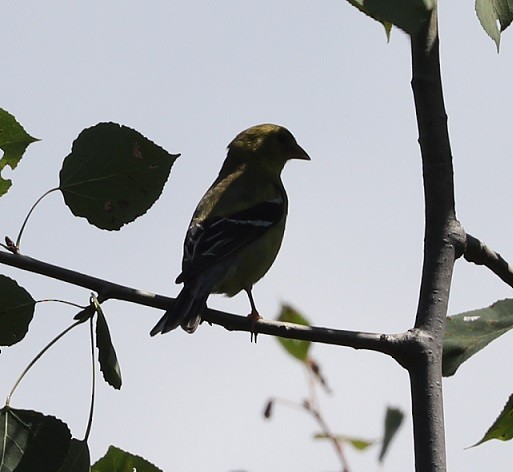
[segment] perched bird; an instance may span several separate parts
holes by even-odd
[[[163,316],[151,331],[152,336],[170,331],[180,326],[189,333],[194,332],[201,321],[201,314],[211,293],[221,293],[231,297],[243,290],[248,294],[251,307],[250,319],[254,322],[260,318],[252,296],[252,286],[265,275],[274,261],[280,248],[284,232],[288,205],[287,197],[280,175],[287,159],[310,159],[308,155],[297,143],[294,137],[286,128],[272,124],[261,124],[242,131],[228,146],[228,153],[217,178],[201,200],[194,213],[185,238],[182,271],[175,281],[184,285],[173,305]]]

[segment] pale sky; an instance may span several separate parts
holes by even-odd
[[[145,290],[175,296],[180,289],[173,282],[180,269],[183,238],[194,206],[220,170],[228,142],[241,130],[258,123],[272,122],[287,126],[311,157],[311,162],[292,161],[282,174],[290,201],[288,225],[282,249],[272,269],[253,291],[262,316],[275,318],[281,302],[291,303],[317,326],[376,332],[400,332],[413,326],[422,262],[423,194],[411,84],[409,37],[395,29],[388,45],[383,28],[342,0],[314,2],[283,0],[205,2],[137,1],[21,1],[0,3],[1,107],[15,115],[29,133],[43,140],[30,146],[18,169],[2,173],[12,177],[15,185],[0,201],[0,234],[15,237],[29,207],[44,191],[57,185],[61,164],[81,130],[105,120],[133,127],[171,153],[181,153],[160,200],[141,218],[117,232],[100,231],[72,215],[57,192],[44,200],[31,218],[22,242],[22,252],[41,260]],[[123,372],[123,387],[118,393],[99,380],[90,448],[94,461],[112,444],[146,458],[165,471],[324,472],[338,470],[337,457],[328,444],[311,440],[318,428],[306,414],[280,406],[270,421],[261,418],[265,403],[271,395],[301,401],[308,393],[301,365],[286,356],[275,339],[261,335],[255,346],[247,333],[231,333],[205,324],[192,336],[178,330],[152,339],[148,334],[162,312],[111,300],[104,307]],[[513,200],[510,196],[512,107],[511,34],[506,30],[500,55],[475,18],[473,4],[440,3],[442,74],[454,157],[457,211],[464,227],[513,262]],[[376,463],[378,448],[361,453],[346,449],[352,472],[413,470],[409,385],[406,372],[387,356],[329,346],[311,348],[335,393],[319,396],[326,419],[335,433],[365,438],[379,438],[386,406],[403,408],[407,418],[381,470]],[[501,373],[511,368],[503,359],[511,357],[510,333],[467,362],[444,386],[449,471],[512,470],[512,444],[494,441],[466,450],[483,436],[513,391],[513,380]],[[88,413],[90,373],[87,326],[71,334],[40,361],[13,398],[13,407],[43,411],[67,422],[77,438],[83,435]],[[6,395],[20,371],[46,343],[69,324],[76,311],[57,304],[40,305],[25,341],[0,354],[0,395]],[[512,295],[510,289],[484,269],[458,260],[451,295],[451,314],[482,307]],[[13,277],[37,299],[58,298],[87,304],[88,291],[2,266],[0,273]],[[247,315],[249,306],[243,293],[231,299],[213,295],[210,307]]]

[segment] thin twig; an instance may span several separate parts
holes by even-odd
[[[293,408],[300,409],[307,412],[314,418],[321,429],[323,434],[333,445],[342,467],[342,472],[350,472],[349,464],[345,456],[344,450],[340,441],[331,431],[327,423],[322,416],[320,406],[317,397],[315,385],[316,380],[313,372],[307,367],[307,383],[309,390],[309,399],[300,403],[293,401],[276,397],[271,399],[267,405],[280,403]],[[267,416],[265,417],[270,417],[270,412]]]
[[[327,423],[322,416],[316,388],[316,379],[315,374],[309,366],[307,368],[310,397],[309,401],[304,403],[303,406],[315,419],[320,427],[323,433],[332,443],[339,458],[342,468],[342,472],[350,472],[349,464],[345,456],[344,450],[341,443],[331,431]]]
[[[501,255],[490,248],[478,239],[468,234],[467,234],[464,258],[469,262],[487,267],[507,284],[513,288],[513,269],[505,259]]]
[[[333,434],[329,428],[327,424],[323,418],[319,410],[315,408],[308,408],[308,405],[305,405],[305,409],[311,413],[316,420],[323,432],[326,437],[330,439],[336,451],[343,468],[343,472],[350,472],[349,466],[346,458],[341,444],[339,440]]]

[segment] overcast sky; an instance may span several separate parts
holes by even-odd
[[[14,114],[30,134],[43,140],[30,146],[18,169],[2,173],[12,177],[15,185],[0,201],[0,234],[15,237],[26,212],[41,193],[57,185],[60,167],[79,131],[104,120],[133,127],[172,153],[181,153],[161,198],[146,215],[118,232],[101,231],[72,215],[57,192],[42,202],[31,219],[22,242],[22,251],[32,257],[124,284],[172,296],[180,291],[173,281],[180,269],[183,238],[194,206],[218,173],[227,145],[238,132],[254,124],[271,121],[288,127],[313,160],[289,162],[283,175],[290,201],[288,225],[282,250],[270,272],[253,290],[261,314],[273,319],[283,301],[294,305],[317,326],[376,332],[397,332],[413,326],[422,263],[423,193],[411,84],[409,37],[395,29],[388,45],[383,28],[342,0],[204,1],[84,1],[21,1],[0,3],[1,107]],[[261,335],[254,346],[247,335],[204,324],[192,337],[180,330],[152,339],[148,334],[161,312],[111,300],[104,307],[123,372],[124,385],[119,393],[100,382],[90,446],[95,460],[112,444],[147,458],[167,472],[224,471],[280,472],[287,471],[321,472],[338,470],[337,457],[329,445],[311,440],[318,427],[304,413],[280,407],[269,422],[261,418],[264,405],[271,395],[301,401],[308,393],[301,365],[285,356],[275,339]],[[454,156],[457,214],[465,228],[513,261],[513,201],[511,197],[512,45],[510,32],[506,30],[500,55],[477,21],[472,3],[441,2],[440,9],[442,72]],[[409,386],[406,372],[387,356],[328,346],[313,346],[312,350],[335,393],[319,396],[326,419],[336,433],[372,439],[381,436],[384,411],[388,405],[402,408],[408,415],[381,471],[413,471]],[[513,391],[513,379],[508,375],[511,333],[466,363],[444,386],[449,470],[457,471],[512,470],[512,444],[493,441],[476,448],[464,450],[481,438]],[[69,335],[40,362],[13,398],[14,407],[39,410],[67,421],[76,437],[82,437],[87,418],[90,376],[86,325]],[[25,342],[1,353],[0,395],[6,395],[19,372],[46,343],[71,322],[75,310],[55,304],[40,305]],[[510,289],[484,269],[457,261],[450,306],[451,314],[478,308],[512,295]],[[13,277],[37,299],[58,298],[86,304],[89,292],[2,266],[0,272]],[[378,470],[377,447],[365,453],[346,451],[353,472]],[[245,295],[230,299],[213,295],[209,306],[245,315],[249,309]]]

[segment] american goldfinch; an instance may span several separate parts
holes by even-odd
[[[198,204],[185,237],[182,271],[175,281],[184,285],[173,305],[150,332],[152,336],[170,331],[180,326],[189,333],[194,332],[201,321],[201,314],[211,293],[221,293],[231,297],[243,290],[247,293],[251,307],[250,318],[254,321],[260,318],[252,296],[252,286],[265,275],[274,261],[280,248],[284,233],[288,204],[287,197],[280,175],[287,159],[310,159],[307,153],[299,146],[291,133],[284,127],[272,124],[261,124],[242,131],[228,146],[228,153],[217,178]]]

